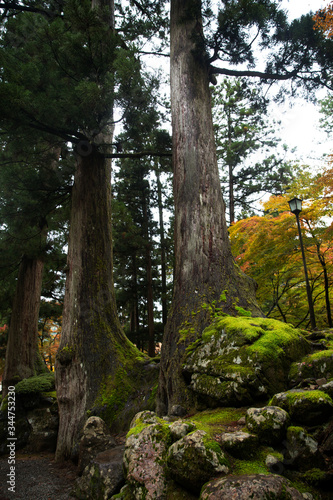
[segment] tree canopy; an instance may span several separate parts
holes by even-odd
[[[266,315],[300,326],[308,327],[308,308],[304,278],[304,273],[295,217],[289,210],[288,200],[296,195],[303,198],[303,207],[300,218],[317,323],[319,327],[332,326],[332,313],[330,307],[332,282],[333,248],[332,244],[333,226],[331,208],[333,192],[332,179],[332,168],[328,167],[319,175],[315,175],[302,167],[284,195],[273,196],[263,205],[267,215],[260,217],[256,216],[239,221],[230,228],[232,247],[236,260],[244,271],[255,279],[258,284],[257,298]]]

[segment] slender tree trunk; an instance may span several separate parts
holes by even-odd
[[[186,412],[193,406],[195,401],[182,376],[182,364],[186,347],[201,335],[203,329],[211,320],[212,309],[218,307],[232,314],[236,314],[235,306],[246,308],[257,315],[263,315],[256,304],[254,283],[236,267],[231,252],[219,179],[214,139],[209,86],[209,73],[202,46],[201,0],[171,0],[171,86],[175,215],[175,277],[173,301],[163,340],[157,407],[158,414]]]
[[[157,167],[156,171],[157,183],[158,200],[159,220],[160,241],[161,253],[161,280],[162,284],[161,288],[162,294],[161,300],[162,308],[162,321],[164,328],[167,321],[167,293],[166,270],[166,257],[165,248],[164,227],[163,212],[162,193],[162,189],[159,172]]]
[[[332,321],[332,317],[330,301],[329,292],[329,280],[328,276],[326,263],[324,255],[320,252],[320,245],[318,242],[316,245],[318,258],[323,270],[324,278],[325,300],[328,325],[331,329],[333,325]]]
[[[233,176],[234,167],[232,157],[234,156],[231,154],[232,148],[232,120],[231,115],[230,108],[228,105],[227,109],[228,121],[227,119],[228,135],[228,143],[230,154],[228,165],[229,190],[229,226],[233,223],[235,218],[234,199],[234,174]]]
[[[154,311],[153,292],[152,271],[151,248],[151,244],[149,231],[148,208],[146,194],[144,193],[142,201],[143,208],[144,222],[144,229],[146,244],[145,248],[146,250],[146,268],[147,290],[147,308],[148,330],[148,355],[152,357],[155,355],[154,323]]]
[[[139,310],[138,295],[137,268],[136,253],[134,252],[132,256],[133,276],[132,274],[133,290],[133,301],[131,317],[132,317],[131,324],[131,330],[134,334],[135,342],[138,348],[138,349],[142,349],[142,344],[140,336]]]
[[[43,258],[31,258],[25,255],[22,259],[19,269],[10,323],[6,355],[5,368],[3,378],[3,397],[7,394],[9,386],[14,385],[20,380],[30,377],[36,374],[35,365],[38,349],[38,322],[44,263]]]

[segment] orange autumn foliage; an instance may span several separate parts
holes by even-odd
[[[313,18],[315,22],[314,29],[317,29],[321,31],[329,38],[333,37],[333,0],[325,8],[318,10]]]

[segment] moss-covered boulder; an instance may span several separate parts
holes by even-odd
[[[278,393],[274,395],[270,402],[271,405],[276,405],[288,412],[293,422],[308,426],[321,424],[328,420],[333,414],[333,402],[330,396],[324,392],[319,390],[289,390],[289,391]]]
[[[198,397],[198,401],[204,401],[209,406],[237,406],[248,405],[281,391],[287,389],[289,368],[293,362],[303,357],[310,352],[311,346],[300,331],[287,324],[275,320],[260,318],[223,316],[216,319],[203,333],[201,338],[188,347],[183,370],[185,378],[189,381],[190,387]]]
[[[315,467],[324,466],[324,459],[319,451],[319,447],[317,442],[304,428],[295,426],[290,426],[287,430],[286,440],[284,442],[285,447],[284,454],[284,465],[294,469],[304,471]]]
[[[17,383],[15,387],[15,426],[16,450],[22,449],[26,447],[31,452],[49,451],[53,452],[56,446],[58,427],[58,408],[54,388],[55,380],[54,373],[47,372],[39,375],[24,379]],[[8,396],[2,401],[0,413],[0,455],[8,453],[6,446],[8,427]]]
[[[273,444],[280,443],[285,437],[287,428],[290,422],[290,418],[287,412],[283,409],[276,406],[268,406],[261,408],[248,408],[246,415],[246,424],[248,429],[252,432],[258,435],[261,442],[267,444]]]
[[[204,483],[216,475],[227,474],[229,471],[229,463],[223,452],[217,442],[212,440],[207,433],[201,430],[197,430],[187,435],[183,438],[177,441],[169,448],[167,456],[167,463],[168,475],[182,486],[191,491],[195,492],[199,492]]]
[[[315,379],[325,378],[328,380],[333,377],[333,349],[324,349],[307,355],[300,360],[291,365],[289,376],[291,386],[295,386],[305,379],[310,379],[317,380]]]
[[[125,445],[124,462],[125,477],[132,493],[136,499],[141,499],[152,500],[158,498],[166,498],[167,481],[164,464],[168,448],[172,442],[169,425],[160,419],[155,423],[148,424],[135,420],[136,424],[128,433]]]
[[[123,470],[123,460],[124,446],[117,446],[103,452],[98,453],[89,463],[85,468],[82,475],[76,481],[72,491],[72,495],[81,500],[92,499],[105,500],[110,499],[112,495],[116,494],[123,485],[125,480]]]
[[[235,457],[244,458],[250,458],[254,453],[258,445],[258,436],[247,432],[239,431],[235,431],[237,432],[222,433],[221,438],[221,444],[222,448]]]
[[[303,495],[286,479],[277,475],[258,475],[230,476],[223,478],[215,479],[205,484],[201,492],[200,500],[220,500],[241,499],[247,499],[254,498],[259,499],[282,500],[304,500]]]
[[[322,385],[320,388],[320,390],[321,390],[327,394],[333,399],[333,380],[332,380],[327,383]]]

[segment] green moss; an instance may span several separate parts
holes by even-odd
[[[149,358],[138,351],[130,342],[130,347],[132,352],[128,355],[126,351],[127,346],[118,344],[115,348],[119,348],[118,353],[118,358],[119,362],[118,367],[113,374],[105,378],[101,386],[95,401],[91,408],[90,415],[99,415],[110,426],[115,426],[120,430],[125,429],[129,422],[133,417],[135,413],[144,409],[154,409],[158,371],[156,370],[150,371],[148,375],[144,367]],[[146,407],[143,408],[143,401]],[[152,389],[155,388],[154,395]],[[145,399],[141,399],[143,394]]]
[[[126,436],[126,438],[128,438],[133,435],[137,435],[141,433],[143,429],[153,424],[149,424],[142,422],[141,422],[136,425],[136,426],[129,430],[129,431]]]
[[[54,390],[55,385],[55,377],[54,373],[46,373],[48,374],[43,374],[33,377],[27,378],[29,379],[24,379],[16,384],[16,394],[38,393],[46,392]]]
[[[272,454],[270,450],[265,447],[260,447],[262,448],[257,449],[253,456],[252,455],[251,460],[247,460],[235,459],[232,462],[232,468],[233,474],[237,475],[260,474],[270,474],[265,462],[268,453]]]
[[[57,394],[56,391],[46,391],[48,392],[43,392],[42,395],[47,398],[48,397],[53,398],[57,398]]]
[[[72,346],[66,345],[61,349],[57,351],[56,357],[58,361],[61,365],[66,366],[70,364],[75,355],[75,350]]]
[[[211,437],[217,433],[223,432],[228,424],[233,423],[238,420],[246,414],[246,408],[220,408],[212,410],[208,410],[201,412],[189,417],[188,420],[194,423],[197,429],[205,431]]]
[[[237,306],[235,306],[235,310],[236,310],[239,316],[251,317],[252,316],[252,312],[246,310],[241,307]]]
[[[319,400],[327,402],[333,404],[333,402],[330,396],[322,391],[318,390],[313,390],[309,391],[292,391],[284,393],[286,396],[287,406],[292,406],[298,401],[306,399],[307,400],[314,403],[319,401]],[[274,397],[269,401],[269,405],[274,405]]]
[[[326,473],[320,469],[316,468],[306,471],[302,476],[303,480],[308,483],[313,484],[319,484],[326,479]]]
[[[215,455],[218,458],[219,464],[228,467],[230,467],[230,463],[229,461],[224,455],[219,444],[208,436],[204,436],[203,440],[203,444],[204,444],[206,451],[208,457],[210,453]]]
[[[333,349],[329,349],[327,350],[319,351],[312,354],[307,357],[307,359],[312,360],[319,360],[325,358],[333,358]]]

